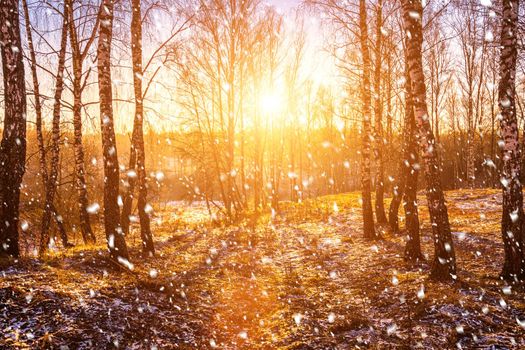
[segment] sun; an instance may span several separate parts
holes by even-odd
[[[285,102],[281,95],[274,93],[266,93],[261,96],[260,101],[260,107],[263,112],[269,115],[276,115],[282,112],[285,106]]]

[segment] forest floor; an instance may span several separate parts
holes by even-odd
[[[503,250],[499,231],[501,195],[494,190],[448,191],[447,197],[458,262],[458,281],[452,284],[438,283],[428,279],[429,264],[409,265],[403,259],[404,237],[383,233],[384,241],[371,242],[363,240],[358,193],[330,196],[299,204],[283,203],[283,212],[275,218],[265,217],[256,225],[221,228],[210,228],[203,225],[203,211],[197,206],[169,206],[159,213],[154,228],[157,256],[153,258],[141,258],[136,230],[129,239],[134,270],[128,273],[108,262],[102,236],[98,246],[78,246],[42,260],[26,257],[11,266],[0,267],[0,349],[22,348],[98,349],[111,348],[142,349],[286,349],[485,348],[504,349],[525,348],[525,292],[523,286],[508,286],[499,279]],[[420,197],[423,250],[429,262],[433,256],[425,199]]]

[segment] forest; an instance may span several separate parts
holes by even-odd
[[[518,0],[0,0],[1,95],[0,99],[0,349],[525,349],[525,217],[523,206],[525,155],[525,5]]]

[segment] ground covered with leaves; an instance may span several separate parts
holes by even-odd
[[[112,264],[107,259],[102,237],[98,246],[79,246],[41,260],[26,257],[9,266],[0,267],[0,348],[55,348],[68,349],[115,348],[138,349],[266,349],[431,348],[478,348],[511,349],[525,348],[525,292],[523,286],[506,284],[498,278],[501,267],[503,250],[499,230],[501,197],[496,190],[450,191],[447,196],[458,261],[458,281],[452,284],[438,283],[428,279],[429,264],[409,265],[403,259],[404,235],[395,236],[384,230],[384,240],[373,242],[362,240],[359,197],[357,193],[325,197],[300,204],[284,203],[280,214],[247,221],[245,225],[223,228],[213,228],[206,225],[205,215],[198,206],[168,206],[159,213],[155,226],[157,257],[141,258],[136,231],[129,238],[134,269],[130,272]],[[432,244],[424,198],[420,199],[423,250],[429,262],[432,258]]]

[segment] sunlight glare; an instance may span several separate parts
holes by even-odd
[[[269,93],[263,95],[260,100],[260,107],[263,111],[264,113],[271,114],[277,114],[281,112],[284,108],[284,101],[282,97],[277,94],[273,93]]]

